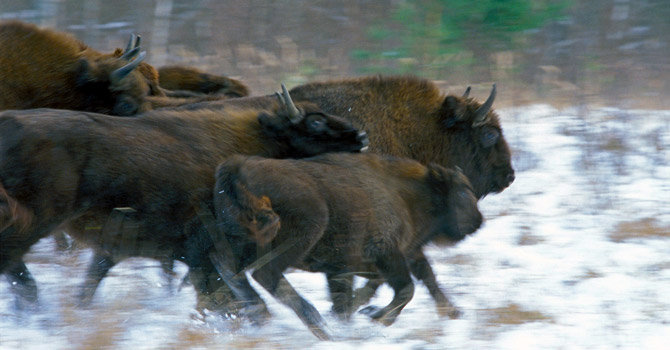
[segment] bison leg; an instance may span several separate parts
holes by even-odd
[[[422,281],[429,291],[436,303],[438,314],[442,317],[447,316],[451,318],[456,318],[460,315],[460,311],[453,305],[440,289],[433,271],[428,261],[422,251],[418,256],[410,262],[410,268],[413,274],[418,280]]]
[[[101,281],[107,274],[110,269],[116,264],[111,255],[99,252],[96,252],[89,265],[86,274],[85,282],[82,284],[78,298],[78,302],[80,306],[86,306],[90,304],[95,293]]]
[[[165,281],[167,287],[170,293],[173,293],[173,288],[174,280],[176,276],[174,269],[174,260],[170,257],[163,257],[159,259],[162,271],[162,274]]]
[[[57,231],[52,234],[53,237],[56,244],[56,247],[58,251],[68,251],[71,247],[65,232],[63,231]]]
[[[208,235],[203,235],[204,231],[195,237],[191,245],[197,249],[190,256],[189,261],[213,265],[220,275],[224,285],[228,287],[227,291],[238,299],[236,308],[241,309],[254,323],[259,324],[269,318],[269,313],[265,304],[249,283],[244,273],[238,273],[244,269],[237,262],[238,258],[231,246],[231,239],[234,244],[240,244],[236,238],[219,233],[213,216],[206,203],[196,202],[197,215],[202,225],[197,225],[197,230],[204,230]],[[198,246],[205,247],[210,250],[209,259],[204,259],[199,252]],[[235,298],[231,297],[231,301]]]
[[[211,264],[207,264],[207,261],[203,261],[203,265],[197,266],[189,265],[189,271],[188,276],[195,289],[197,298],[197,309],[202,312],[206,309],[211,310],[223,316],[238,314],[238,310],[236,300],[229,287],[227,286]]]
[[[412,299],[414,291],[414,287],[407,264],[406,259],[400,251],[395,251],[385,255],[381,255],[376,258],[375,264],[381,274],[394,290],[394,298],[388,305],[383,308],[379,309],[373,306],[368,307],[362,310],[363,313],[367,314],[372,318],[387,326],[392,324],[406,304]]]
[[[292,309],[301,320],[312,332],[316,336],[323,341],[332,339],[325,329],[325,322],[314,306],[297,293],[283,275],[283,271],[296,262],[301,260],[304,255],[322,235],[322,229],[320,234],[307,234],[299,239],[294,238],[284,242],[274,250],[281,251],[273,260],[257,268],[252,275],[263,287],[282,303]]]
[[[266,305],[250,284],[243,271],[238,271],[232,266],[235,266],[235,258],[230,256],[230,254],[225,255],[215,250],[210,253],[210,258],[214,265],[226,284],[228,285],[239,302],[243,313],[256,325],[262,324],[268,319],[270,315]]]
[[[11,226],[4,229],[0,234],[0,275],[6,273],[11,284],[11,289],[17,298],[17,306],[19,309],[30,304],[34,304],[37,300],[37,290],[36,283],[22,259],[23,255],[29,250],[31,246],[41,238],[46,236],[54,226],[44,225],[47,229],[39,230],[30,230],[18,231],[15,226]]]
[[[23,310],[35,307],[38,300],[38,293],[36,283],[34,279],[23,261],[19,260],[10,264],[6,271],[7,276],[10,283],[10,288],[16,299],[16,308],[19,310]]]
[[[384,282],[382,279],[377,278],[373,278],[368,280],[365,286],[362,287],[355,290],[353,298],[352,306],[352,310],[358,309],[361,306],[367,304],[370,300],[375,294],[377,290]]]
[[[319,313],[314,306],[298,294],[282,274],[279,277],[277,282],[262,277],[254,273],[254,278],[267,290],[282,303],[292,309],[301,320],[310,330],[315,336],[321,340],[331,340],[332,338],[326,330],[324,321]]]
[[[331,299],[333,303],[332,310],[339,318],[345,320],[349,319],[353,311],[353,275],[349,273],[341,274],[327,273],[326,275]]]

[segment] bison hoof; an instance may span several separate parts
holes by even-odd
[[[382,324],[386,326],[393,324],[398,314],[393,312],[388,312],[383,308],[379,308],[375,306],[367,306],[359,311],[359,312],[368,316],[373,320]]]
[[[462,311],[459,309],[453,306],[446,306],[442,307],[437,307],[438,315],[441,317],[448,317],[451,319],[458,319],[462,315]]]
[[[256,326],[264,325],[271,316],[267,308],[264,304],[257,304],[255,305],[249,305],[244,307],[239,313],[251,321],[250,322]]]

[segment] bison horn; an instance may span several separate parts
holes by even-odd
[[[137,35],[133,33],[131,35],[126,48],[123,55],[119,58],[129,61],[133,59],[136,56],[140,49],[141,36]]]
[[[464,98],[468,98],[471,90],[471,86],[468,86],[466,89],[466,90],[462,97]]]
[[[485,122],[487,114],[490,110],[494,101],[496,94],[496,84],[494,83],[489,97],[475,112],[475,116],[473,122],[473,126],[477,126],[482,124]]]
[[[120,59],[128,61],[130,61],[137,56],[140,51],[140,47],[136,47],[126,52],[120,57]]]
[[[120,68],[119,68],[111,73],[110,78],[112,82],[117,82],[125,77],[131,72],[142,62],[146,55],[145,50],[137,55],[137,58]],[[139,49],[140,48],[136,48],[131,51]]]
[[[128,52],[134,48],[136,47],[137,34],[131,33],[130,37],[125,50],[124,51],[124,52]]]
[[[287,109],[289,116],[289,120],[294,124],[299,123],[302,119],[302,114],[297,108],[292,100],[288,91],[284,84],[281,84],[282,90],[283,101]]]

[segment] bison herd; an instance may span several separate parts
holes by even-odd
[[[34,243],[50,234],[62,231],[95,251],[77,301],[89,304],[99,283],[116,263],[127,257],[157,258],[168,272],[176,259],[189,266],[188,279],[197,292],[199,308],[226,314],[236,314],[262,324],[270,315],[262,299],[247,280],[245,270],[276,299],[291,308],[319,339],[331,339],[317,310],[294,290],[283,274],[291,267],[325,274],[334,313],[344,320],[367,303],[381,284],[388,283],[395,295],[385,307],[368,306],[360,310],[385,325],[391,325],[414,294],[413,275],[427,287],[441,316],[458,317],[459,311],[442,292],[422,248],[429,242],[453,244],[476,232],[483,220],[476,202],[488,194],[502,191],[514,181],[510,152],[493,106],[496,85],[483,104],[468,96],[444,95],[431,81],[411,76],[373,76],[309,83],[271,95],[251,96],[242,81],[208,74],[191,67],[173,66],[157,69],[145,62],[140,37],[133,34],[125,48],[101,54],[68,34],[16,21],[0,22],[0,111],[0,161],[0,273],[6,275],[21,306],[34,305],[38,300],[37,286],[22,258]],[[365,287],[354,289],[354,275],[369,279]]]

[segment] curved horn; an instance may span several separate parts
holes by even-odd
[[[130,61],[137,56],[140,50],[140,47],[136,47],[128,51],[127,51],[119,58],[128,61]]]
[[[486,119],[487,114],[490,110],[494,101],[496,94],[496,85],[494,82],[490,95],[486,101],[475,111],[475,116],[473,120],[473,126],[481,125]]]
[[[137,48],[140,47],[141,41],[141,35],[137,34],[136,37],[135,41],[134,46],[133,48]]]
[[[471,90],[471,86],[468,86],[466,89],[466,90],[462,97],[464,98],[468,98]]]
[[[280,103],[280,104],[285,105],[284,99],[280,92],[275,92],[275,95],[278,99]]]
[[[109,79],[113,82],[117,82],[125,77],[131,72],[142,62],[146,55],[145,50],[138,55],[136,59],[132,61],[120,68],[112,72]],[[140,49],[138,48],[134,48],[133,50]]]
[[[125,50],[123,51],[126,52],[127,52],[131,50],[136,47],[136,42],[137,38],[136,34],[132,33],[131,34]]]
[[[301,112],[297,108],[292,100],[288,91],[283,82],[281,85],[282,89],[283,101],[287,109],[289,115],[289,119],[293,124],[297,124],[303,119]]]

